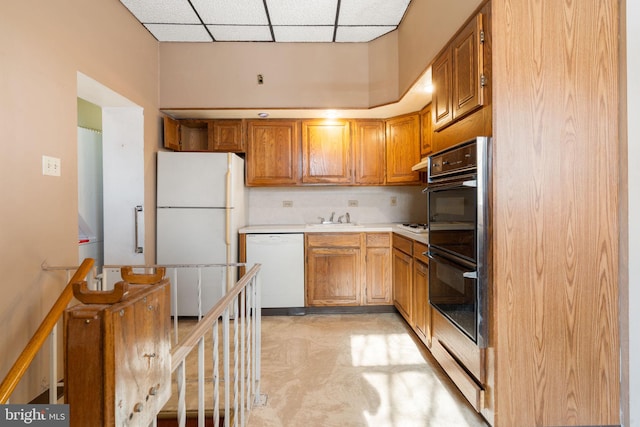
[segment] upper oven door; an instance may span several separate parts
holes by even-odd
[[[430,246],[451,254],[473,263],[477,263],[477,193],[476,180],[465,181],[435,186],[431,186],[427,189],[428,201],[428,224],[429,232],[428,237]]]

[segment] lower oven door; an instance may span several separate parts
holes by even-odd
[[[460,330],[478,345],[479,306],[477,289],[478,283],[476,270],[451,259],[430,251],[426,254],[430,258],[429,269],[429,303],[447,318]]]

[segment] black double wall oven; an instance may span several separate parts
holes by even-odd
[[[430,260],[429,273],[429,298],[430,304],[480,347],[486,347],[488,338],[488,324],[487,302],[489,286],[490,262],[489,236],[490,230],[490,204],[491,138],[479,137],[433,154],[428,159],[428,185],[426,189],[428,209],[428,256]]]

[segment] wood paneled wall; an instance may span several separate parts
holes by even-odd
[[[494,213],[494,324],[490,353],[495,359],[494,386],[498,391],[487,412],[497,426],[606,425],[619,424],[619,398],[618,223],[618,4],[618,0],[492,0],[493,22]]]

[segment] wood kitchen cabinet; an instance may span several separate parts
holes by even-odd
[[[320,183],[341,184],[349,184],[353,182],[350,125],[349,121],[323,120],[302,120],[302,183],[316,184]]]
[[[391,233],[383,233],[309,233],[305,234],[306,248],[306,266],[305,270],[306,284],[306,306],[333,306],[392,305],[391,242]]]
[[[483,65],[484,57],[482,49],[485,38],[483,27],[483,14],[479,13],[465,25],[435,60],[432,66],[432,77],[434,88],[434,92],[432,96],[432,113],[434,130],[439,130],[447,126],[484,105],[484,87],[486,83],[486,77],[483,73]]]
[[[429,265],[427,256],[423,254],[427,251],[427,245],[420,242],[413,241],[413,250],[414,259],[413,268],[413,315],[412,317],[414,330],[422,341],[429,347],[431,347],[431,308],[429,302],[429,286],[428,271]]]
[[[386,120],[386,184],[413,184],[420,183],[420,176],[418,172],[412,171],[411,167],[420,161],[420,118],[418,113],[413,113]]]
[[[208,140],[209,124],[207,120],[193,120],[189,119],[181,120],[176,120],[166,116],[163,118],[164,130],[164,147],[176,151],[208,151]]]
[[[247,122],[246,182],[247,186],[293,186],[300,182],[299,155],[300,151],[300,122],[296,120],[255,120]]]
[[[175,151],[218,152],[244,152],[244,140],[242,119],[218,120],[183,119],[177,120],[166,116],[163,118],[164,130],[164,148],[170,149]]]
[[[355,184],[372,185],[379,185],[384,184],[385,178],[385,123],[381,120],[355,120],[353,126],[354,175]]]
[[[209,122],[208,143],[209,151],[222,152],[245,152],[245,139],[243,129],[243,122],[239,119],[225,119],[223,120],[212,120]]]
[[[423,243],[397,234],[393,234],[393,298],[394,304],[405,320],[427,347],[431,347],[431,308],[429,303],[428,274],[429,263],[428,257],[424,254],[427,250],[427,245]]]
[[[393,233],[392,275],[393,273],[393,301],[395,306],[408,323],[412,326],[413,300],[413,242],[409,239]]]
[[[421,132],[420,147],[420,153],[421,157],[425,157],[432,153],[433,149],[432,141],[433,137],[433,132],[432,121],[433,121],[431,109],[432,104],[430,103],[421,110],[419,114],[420,116],[420,128]]]
[[[365,248],[364,287],[364,305],[388,305],[392,303],[391,248],[391,233],[366,233],[365,238]]]
[[[361,267],[362,263],[361,250],[361,233],[307,233],[306,238],[306,266],[305,270],[306,282],[306,306],[328,306],[361,305]]]

